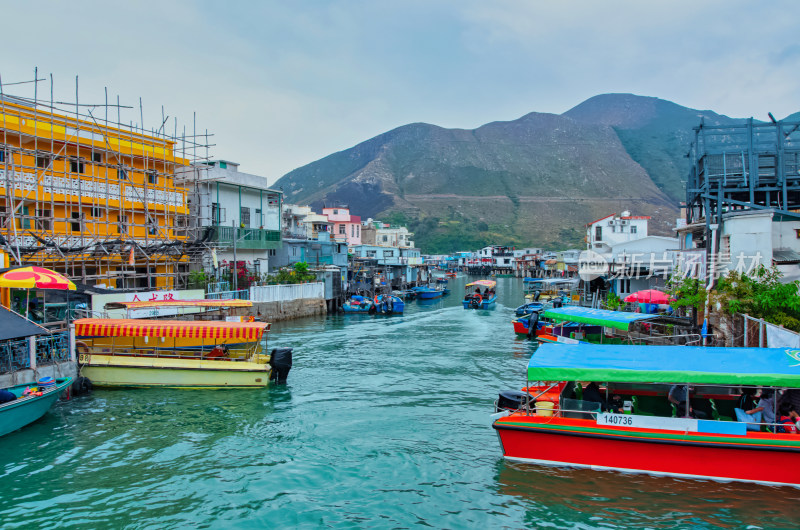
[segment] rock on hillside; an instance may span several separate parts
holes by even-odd
[[[685,188],[683,183],[690,169],[690,160],[684,156],[694,138],[693,128],[698,126],[702,121],[709,125],[727,125],[741,123],[746,120],[729,118],[709,110],[694,110],[659,98],[638,96],[631,94],[605,94],[592,97],[563,114],[579,122],[610,126],[615,129],[628,154],[646,170],[655,184],[675,201],[685,200]]]

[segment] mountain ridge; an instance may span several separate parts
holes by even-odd
[[[514,120],[489,122],[474,129],[449,129],[421,122],[403,125],[287,173],[274,184],[284,188],[287,202],[306,202],[317,208],[325,204],[348,204],[354,214],[407,224],[416,234],[415,239],[424,252],[448,252],[492,243],[560,247],[580,245],[585,223],[612,212],[626,210],[653,217],[651,233],[670,236],[683,194],[681,180],[688,173],[688,160],[683,157],[693,136],[692,128],[705,119],[707,123],[732,124],[745,121],[706,111],[697,111],[657,98],[627,94],[600,94],[581,103],[562,114],[530,112]]]

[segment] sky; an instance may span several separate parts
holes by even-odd
[[[757,2],[738,0],[645,1],[595,0],[434,0],[244,1],[132,0],[127,2],[30,0],[5,4],[0,75],[6,93],[33,97],[33,84],[9,84],[33,79],[38,66],[40,95],[49,98],[51,73],[55,101],[74,101],[77,75],[80,103],[103,103],[106,87],[112,102],[120,95],[123,122],[140,122],[139,97],[146,129],[160,128],[163,105],[168,131],[191,129],[212,134],[209,157],[239,162],[241,171],[266,176],[270,183],[294,169],[408,123],[424,122],[450,128],[474,128],[492,121],[512,120],[531,112],[562,113],[596,94],[619,92],[658,97],[692,108],[766,120],[768,111],[779,119],[800,110],[800,1]]]

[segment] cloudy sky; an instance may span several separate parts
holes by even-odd
[[[420,0],[258,1],[198,2],[175,0],[114,2],[71,0],[5,3],[0,75],[4,84],[33,79],[34,66],[47,81],[39,87],[49,97],[49,74],[53,74],[55,99],[74,101],[77,74],[82,103],[102,103],[105,86],[112,98],[137,108],[123,115],[123,121],[139,122],[139,96],[143,102],[145,127],[159,127],[163,104],[171,131],[174,118],[191,128],[194,111],[199,129],[214,133],[211,156],[241,162],[241,170],[266,176],[271,182],[293,169],[409,122],[426,122],[446,127],[473,128],[491,121],[515,119],[531,111],[561,113],[594,95],[618,91],[658,97],[689,107],[766,120],[768,110],[779,118],[800,110],[800,1],[755,2],[739,0],[657,2],[604,0],[543,1],[527,0]],[[32,96],[32,85],[12,85],[4,91]]]

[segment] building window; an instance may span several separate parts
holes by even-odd
[[[342,224],[340,224],[339,227],[339,234],[342,235],[346,235],[346,225]]]
[[[119,215],[118,218],[118,232],[121,234],[127,234],[128,230],[127,220],[127,215]]]
[[[255,212],[255,217],[259,227],[263,227],[263,221],[261,213],[261,209],[256,209]]]
[[[151,235],[156,235],[158,232],[158,224],[157,220],[153,219],[149,219],[147,223],[148,227],[148,234]]]
[[[100,207],[92,207],[91,210],[91,216],[97,218],[104,217],[104,209]]]
[[[376,251],[374,250],[370,250],[366,251],[366,257],[371,258],[377,257],[376,256]]]
[[[148,172],[147,175],[148,179],[148,183],[156,185],[158,182],[158,176],[156,172]]]
[[[387,235],[383,235],[382,237],[382,241],[385,242],[389,241],[388,240],[388,236]]]
[[[637,232],[637,227],[635,226],[630,226],[630,233],[632,234],[636,234]]]
[[[36,158],[36,164],[37,168],[46,168],[50,165],[51,159],[52,158],[48,155],[37,155]]]
[[[212,210],[211,214],[212,218],[212,224],[220,224],[225,221],[223,212],[220,207],[220,203],[212,203]]]
[[[83,174],[85,171],[85,165],[83,159],[76,159],[70,161],[70,171],[73,173],[78,173]]]
[[[250,228],[250,207],[241,207],[240,216],[240,223],[243,228]]]
[[[74,220],[70,223],[71,225],[71,230],[79,232],[82,231],[82,214],[79,212],[72,212],[70,218]]]
[[[1,150],[0,151],[0,162],[5,162],[5,151]]]
[[[96,153],[92,153],[92,161],[95,163],[102,163],[103,161],[102,153],[100,153],[94,152]]]
[[[274,249],[269,249],[268,252],[268,256],[276,256],[276,250]]]
[[[51,230],[51,220],[52,222],[51,210],[38,210],[37,215],[36,226],[37,230],[45,231],[46,230]]]
[[[598,241],[602,241],[602,226],[598,225],[595,228],[595,240]]]
[[[360,237],[360,225],[358,225],[357,228],[356,233],[356,237]]]
[[[393,250],[388,250],[384,251],[384,257],[393,257],[394,255]]]
[[[127,180],[128,176],[127,171],[125,168],[118,168],[117,171],[117,175],[119,180]]]

